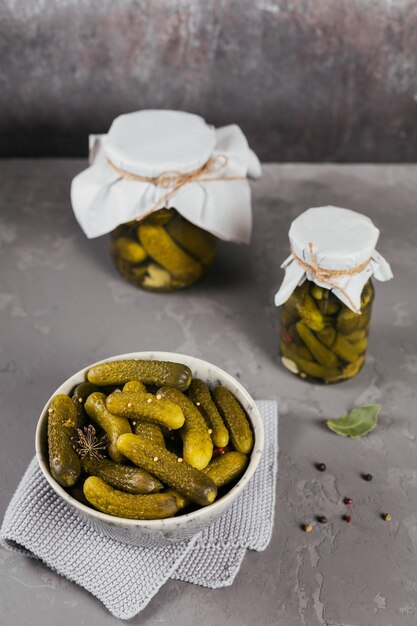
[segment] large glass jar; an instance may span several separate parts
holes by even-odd
[[[215,260],[217,238],[226,242],[248,244],[251,238],[252,224],[251,194],[248,177],[258,178],[261,174],[260,163],[239,127],[234,124],[217,129],[199,116],[182,111],[162,110],[141,110],[118,116],[112,123],[107,134],[90,136],[90,166],[75,176],[71,185],[71,202],[77,219],[88,238],[110,235],[111,251],[116,267],[122,276],[135,285],[150,291],[163,292],[178,290],[194,284],[205,275]]]
[[[361,313],[356,313],[344,304],[328,289],[320,287],[310,280],[305,280],[302,285],[298,286],[281,308],[281,317],[280,350],[283,366],[301,378],[328,384],[351,378],[359,372],[365,361],[374,291],[370,278],[363,288],[361,299]]]
[[[134,221],[117,227],[110,235],[111,251],[115,265],[122,276],[135,285],[147,290],[161,292],[173,291],[190,286],[202,278],[213,264],[216,256],[216,237],[191,223],[180,215],[174,208],[158,210],[140,221]]]

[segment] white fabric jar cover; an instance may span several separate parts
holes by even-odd
[[[360,312],[362,289],[372,275],[379,281],[388,281],[393,275],[389,264],[375,249],[379,235],[379,231],[368,217],[348,209],[332,206],[309,208],[292,222],[289,232],[291,254],[280,267],[285,268],[285,276],[282,284],[275,297],[275,303],[278,307],[287,300],[298,285],[300,285],[307,279],[314,282],[319,286],[330,290],[347,306],[355,312]],[[330,271],[330,275],[326,277],[325,271]]]
[[[120,116],[114,120],[107,135],[90,136],[90,167],[76,176],[71,184],[71,201],[76,218],[87,237],[92,238],[111,232],[118,225],[142,218],[156,210],[173,206],[185,219],[224,240],[247,244],[250,240],[252,225],[251,194],[247,176],[258,178],[261,174],[260,162],[248,145],[246,138],[238,126],[231,125],[216,129],[205,122],[203,118],[186,112],[163,110],[144,110]],[[166,184],[163,178],[183,176],[194,172],[191,180],[177,186]],[[148,179],[158,179],[157,184]]]

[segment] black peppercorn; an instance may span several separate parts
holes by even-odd
[[[318,463],[317,465],[316,463],[316,468],[320,471],[324,472],[327,469],[325,463]]]

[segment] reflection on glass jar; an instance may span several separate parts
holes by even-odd
[[[342,303],[330,290],[321,288],[307,279],[302,285],[298,286],[281,308],[281,324],[280,347],[283,365],[289,370],[300,377],[315,382],[332,383],[351,378],[359,372],[364,363],[368,340],[368,336],[374,292],[371,279],[365,284],[361,297],[361,314],[356,313]]]
[[[146,290],[164,292],[177,290],[191,285],[203,277],[214,263],[216,252],[216,238],[211,234],[192,224],[180,215],[174,208],[158,210],[140,221],[134,221],[120,226],[111,233],[110,238],[112,256],[117,269],[128,281]]]

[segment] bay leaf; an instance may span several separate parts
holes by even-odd
[[[329,420],[326,423],[329,429],[339,435],[354,438],[358,438],[372,431],[377,426],[377,419],[381,409],[381,404],[371,404],[356,408],[355,408],[345,416],[337,419]]]

